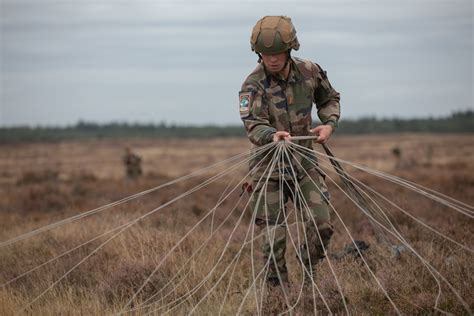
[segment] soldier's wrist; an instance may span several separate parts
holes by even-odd
[[[269,143],[273,142],[273,138],[275,133],[276,133],[276,130],[272,128],[273,129],[271,129],[265,133],[264,138],[263,136],[263,141],[261,145],[265,145]]]
[[[268,135],[266,139],[266,144],[270,143],[274,141],[274,136],[276,132],[272,132],[269,134]]]
[[[327,120],[325,123],[324,121],[324,125],[327,125],[332,127],[332,129],[333,133],[336,129],[337,125],[337,121],[333,119],[331,119]]]

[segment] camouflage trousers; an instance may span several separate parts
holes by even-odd
[[[302,239],[297,255],[308,270],[314,271],[315,265],[325,257],[323,248],[326,250],[333,232],[333,227],[330,223],[330,218],[328,205],[329,201],[329,193],[323,177],[316,169],[311,169],[305,174],[297,179],[297,185],[292,181],[281,182],[277,180],[270,179],[265,187],[263,178],[259,185],[254,179],[254,192],[252,196],[252,204],[257,213],[255,223],[258,227],[259,233],[263,234],[262,250],[265,262],[269,264],[269,271],[267,276],[269,280],[280,277],[283,281],[287,280],[287,270],[285,257],[287,228],[285,222],[288,211],[285,205],[291,198],[298,220],[304,223],[303,228],[306,238]],[[299,189],[300,194],[295,194],[295,188]]]
[[[128,165],[126,169],[126,173],[128,178],[131,179],[135,179],[142,175],[142,171],[140,166],[132,166]]]

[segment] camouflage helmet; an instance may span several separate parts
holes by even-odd
[[[298,50],[300,45],[296,35],[296,30],[292,22],[290,17],[284,16],[265,16],[257,22],[252,31],[252,34],[250,40],[252,51],[265,54],[275,54],[287,51],[291,49]]]

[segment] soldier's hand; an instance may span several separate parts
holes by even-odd
[[[319,136],[318,137],[315,141],[315,142],[323,144],[327,142],[332,134],[333,130],[332,126],[328,125],[320,125],[315,128],[311,129],[310,128],[310,132],[315,134]]]
[[[283,140],[289,140],[291,137],[290,133],[289,133],[285,131],[277,131],[273,136],[273,142],[277,142]]]

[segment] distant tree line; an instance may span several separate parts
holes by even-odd
[[[143,124],[113,123],[101,124],[90,122],[80,121],[75,126],[59,127],[16,127],[0,128],[0,142],[13,142],[24,141],[29,142],[52,141],[59,141],[71,139],[106,138],[120,138],[139,137],[186,138],[239,137],[246,135],[242,126],[220,126],[208,125],[202,126],[172,125],[164,123],[154,124]],[[438,133],[474,133],[474,110],[454,112],[449,116],[441,118],[400,119],[396,118],[388,119],[380,119],[372,117],[357,119],[342,119],[337,129],[337,134],[375,134],[409,132]]]
[[[338,129],[338,133],[351,134],[370,134],[389,133],[406,132],[441,133],[474,133],[474,111],[468,110],[453,113],[449,116],[442,118],[400,119],[396,118],[390,119],[364,118],[356,120],[341,120]]]

